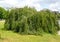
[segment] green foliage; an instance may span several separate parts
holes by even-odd
[[[5,19],[6,17],[7,12],[4,8],[0,7],[0,19]]]
[[[17,32],[21,34],[29,34],[42,35],[43,32],[54,34],[58,31],[58,26],[59,28],[57,21],[56,22],[57,18],[55,14],[56,13],[51,12],[53,11],[47,10],[49,9],[39,11],[39,12],[34,9],[29,7],[30,8],[26,7],[23,7],[25,8],[19,8],[11,9],[8,13],[8,15],[5,22],[5,28],[9,30],[11,30]]]

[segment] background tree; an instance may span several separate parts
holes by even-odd
[[[5,19],[6,17],[6,10],[4,8],[0,7],[0,19]]]

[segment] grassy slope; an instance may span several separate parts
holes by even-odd
[[[29,35],[22,35],[15,33],[11,31],[2,30],[3,27],[4,29],[4,21],[0,21],[0,32],[2,39],[0,39],[0,42],[60,42],[60,36],[55,35],[57,36],[49,34],[45,34],[42,36]]]

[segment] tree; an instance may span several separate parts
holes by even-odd
[[[0,7],[0,19],[5,19],[6,17],[6,10],[4,8]]]
[[[57,18],[55,14],[50,10],[46,9],[45,10],[37,11],[33,8],[27,7],[23,7],[25,8],[15,8],[11,9],[8,13],[8,15],[5,22],[5,27],[7,30],[11,30],[18,33],[23,34],[29,34],[40,35],[44,33],[42,32],[54,34],[58,31],[58,24],[56,20],[57,20]]]

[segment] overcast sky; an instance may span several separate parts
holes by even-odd
[[[22,7],[27,6],[34,7],[38,10],[44,9],[45,8],[55,11],[60,11],[60,0],[0,0],[0,6],[5,8],[14,7]]]

